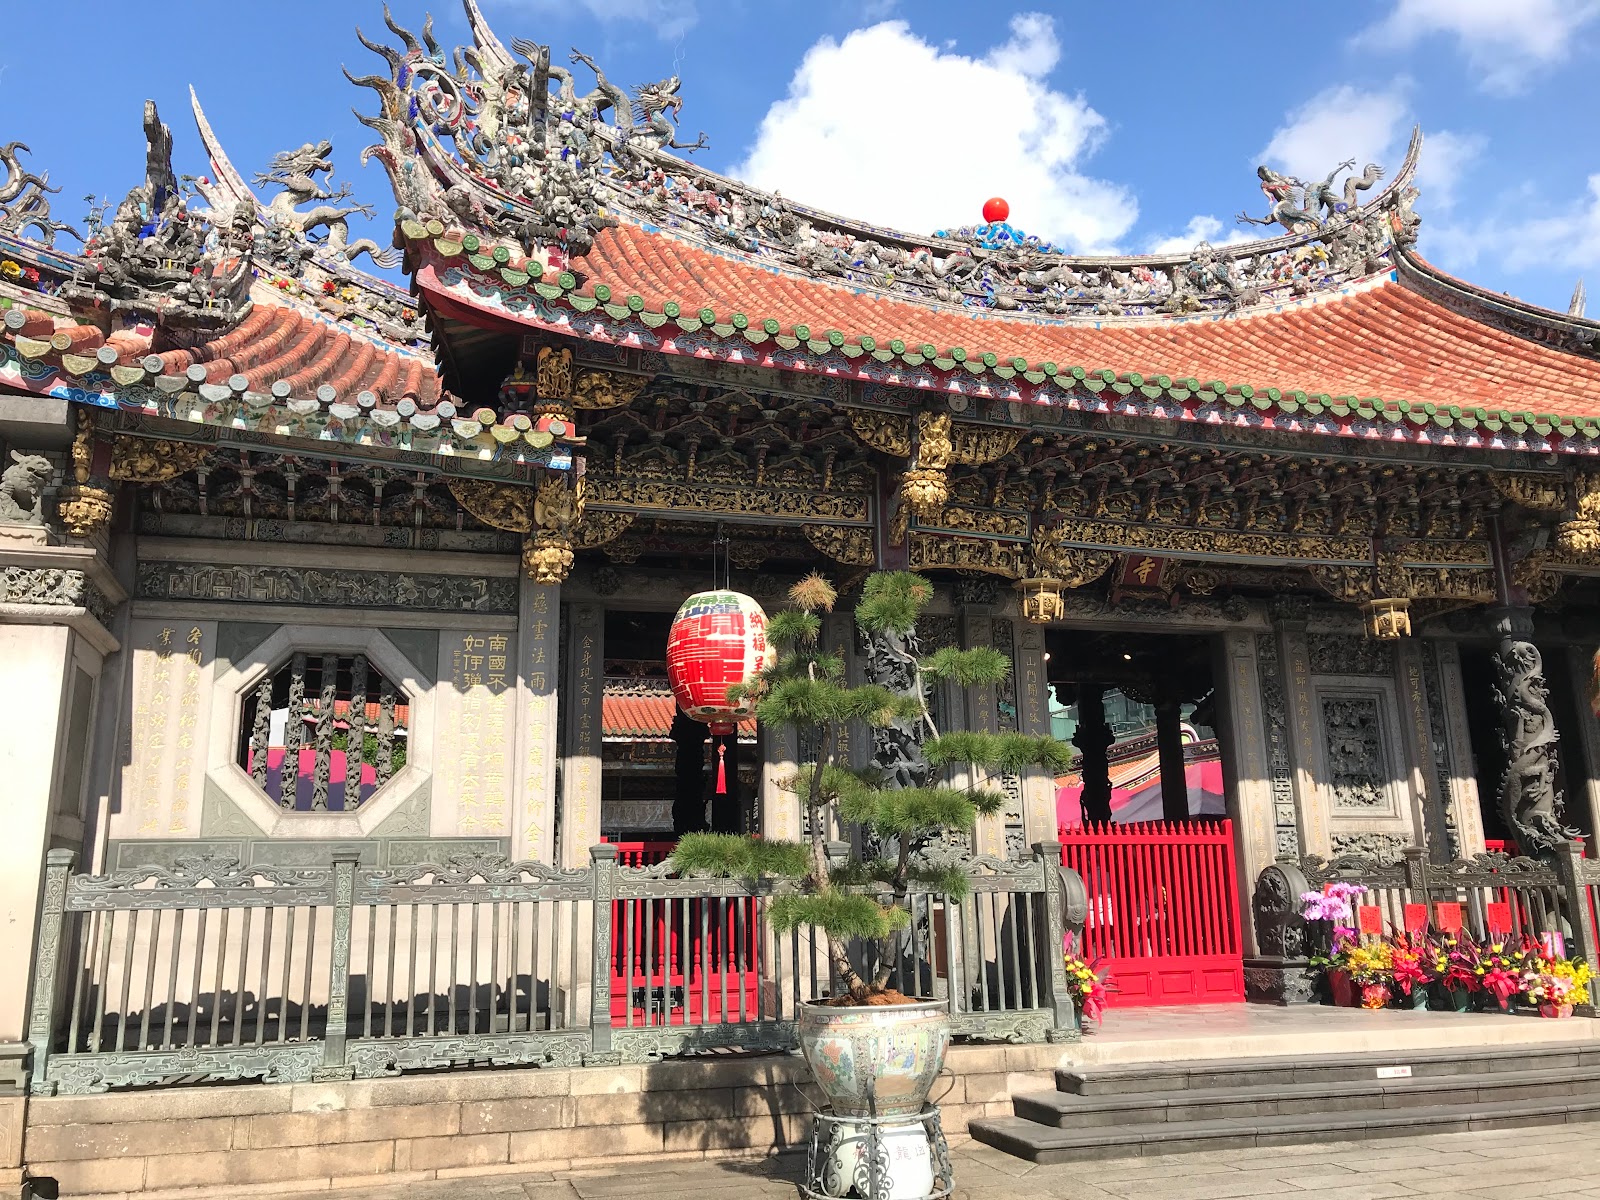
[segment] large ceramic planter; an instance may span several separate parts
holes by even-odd
[[[798,1021],[799,1044],[812,1073],[837,1116],[918,1117],[933,1085],[942,1068],[949,1041],[948,1009],[943,1001],[927,1001],[901,1005],[835,1007],[821,1004],[801,1004]]]
[[[818,1004],[801,1004],[798,1021],[799,1044],[812,1073],[837,1117],[876,1117],[889,1121],[878,1129],[883,1200],[913,1200],[927,1195],[934,1185],[934,1167],[926,1132],[919,1118],[933,1084],[942,1069],[949,1040],[948,1012],[944,1002],[933,1001],[899,1005],[837,1007]],[[867,1126],[844,1122],[835,1127],[822,1189],[831,1195],[845,1196],[853,1185],[859,1195],[867,1195],[871,1136]]]

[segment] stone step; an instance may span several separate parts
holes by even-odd
[[[1022,1094],[1012,1098],[1016,1117],[1062,1129],[1086,1129],[1339,1112],[1370,1112],[1590,1096],[1600,1097],[1600,1065],[1589,1067],[1548,1066],[1538,1070],[1486,1071],[1480,1061],[1476,1073],[1378,1080],[1370,1067],[1363,1079],[1323,1082],[1258,1085],[1247,1087],[1207,1087],[1166,1091],[1085,1095],[1053,1091]]]
[[[1215,1060],[1056,1070],[1056,1084],[1059,1091],[1077,1095],[1110,1095],[1256,1086],[1284,1088],[1299,1084],[1316,1084],[1376,1079],[1380,1068],[1411,1067],[1411,1078],[1436,1078],[1473,1074],[1600,1067],[1600,1041],[1495,1047],[1492,1054],[1477,1054],[1459,1049],[1406,1052]]]
[[[1469,1108],[1457,1105],[1395,1109],[1378,1112],[1331,1112],[1125,1126],[1117,1128],[1058,1129],[1016,1116],[978,1119],[969,1123],[969,1133],[976,1141],[1034,1163],[1045,1164],[1223,1149],[1311,1144],[1333,1140],[1354,1140],[1600,1121],[1600,1095],[1558,1100],[1512,1101]]]

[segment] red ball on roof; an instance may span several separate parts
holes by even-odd
[[[992,224],[1006,221],[1010,212],[1009,203],[1001,197],[993,197],[985,202],[982,209],[982,214],[986,223]]]

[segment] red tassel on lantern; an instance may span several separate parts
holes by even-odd
[[[718,761],[716,783],[716,793],[720,795],[727,794],[725,761],[726,751],[726,743],[718,743]]]

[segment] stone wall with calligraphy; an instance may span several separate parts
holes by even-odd
[[[437,723],[434,801],[429,833],[435,837],[473,837],[510,838],[512,827],[511,798],[516,759],[514,737],[516,666],[513,636],[506,633],[444,629],[440,634],[435,713]]]
[[[132,659],[131,707],[125,714],[127,747],[120,782],[120,803],[113,805],[108,835],[114,840],[192,839],[199,837],[206,754],[205,738],[210,719],[217,626],[215,621],[166,621],[138,619],[131,622],[129,636]]]
[[[522,616],[519,650],[522,660],[518,698],[518,750],[521,767],[517,791],[514,854],[551,863],[554,851],[558,703],[557,690],[560,675],[559,588],[543,586],[524,579],[520,604]]]

